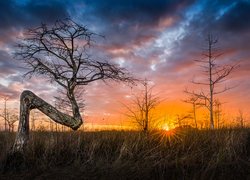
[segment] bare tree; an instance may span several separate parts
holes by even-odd
[[[8,121],[7,123],[8,117],[7,102],[9,98],[6,96],[4,98],[3,96],[4,103],[4,107],[3,111],[0,115],[4,120],[4,131],[7,131],[8,127]]]
[[[38,109],[49,117],[54,121],[58,123],[69,127],[76,131],[80,127],[83,122],[79,109],[79,105],[76,99],[75,90],[78,86],[84,86],[94,81],[101,80],[105,81],[110,80],[126,82],[133,82],[134,79],[130,76],[127,70],[107,61],[94,59],[91,55],[91,50],[93,39],[96,35],[88,30],[87,28],[69,19],[56,21],[54,25],[50,26],[43,24],[39,27],[26,31],[17,46],[15,57],[25,63],[24,64],[29,70],[25,75],[29,77],[36,75],[46,77],[61,88],[65,90],[67,98],[70,103],[72,111],[71,115],[59,111],[59,110],[43,100],[30,91],[23,91],[20,98],[20,118],[17,136],[13,148],[14,151],[24,150],[23,149],[29,138],[29,114],[31,109]]]
[[[13,110],[15,109],[9,109],[7,105],[7,103],[9,99],[8,97],[4,97],[3,100],[4,98],[4,107],[3,111],[0,115],[4,120],[4,127],[5,131],[13,132],[14,130],[14,125],[18,120],[18,116],[17,116],[15,111]]]
[[[177,114],[177,116],[175,124],[179,125],[178,126],[178,127],[182,127],[188,125],[185,123],[184,125],[183,121],[188,119],[192,119],[192,116],[189,114]]]
[[[210,33],[207,37],[206,42],[207,40],[207,46],[202,54],[203,58],[200,60],[195,60],[200,63],[206,78],[204,81],[197,81],[193,80],[193,83],[207,87],[207,91],[202,90],[199,92],[197,92],[185,90],[185,92],[192,95],[197,97],[202,100],[203,100],[203,105],[208,108],[209,112],[210,120],[210,128],[214,130],[214,106],[215,104],[214,99],[215,95],[221,94],[222,93],[232,88],[233,87],[224,86],[224,88],[220,88],[219,85],[227,80],[227,79],[234,69],[238,66],[237,64],[231,65],[221,65],[217,63],[218,57],[222,55],[221,51],[217,48],[218,39],[216,38],[211,34]]]
[[[36,117],[38,116],[37,111],[34,109],[35,110],[31,111],[31,130],[33,131],[37,130],[36,129],[35,121],[38,119]]]
[[[217,122],[216,125],[217,123],[217,127],[219,130],[221,123],[222,109],[222,103],[218,100],[220,99],[215,99],[214,104],[215,108],[214,112],[215,118]]]
[[[189,99],[184,100],[184,102],[192,105],[192,110],[194,122],[196,128],[198,128],[197,123],[197,114],[196,116],[197,112],[197,108],[200,107],[201,104],[200,101],[199,97],[192,95],[188,98]]]
[[[15,123],[18,121],[18,115],[14,113],[8,113],[7,124],[8,122],[9,132],[14,132]]]
[[[153,116],[152,111],[160,102],[160,100],[158,96],[153,95],[152,91],[152,87],[149,87],[148,80],[144,79],[146,80],[142,81],[143,91],[139,94],[134,96],[133,100],[132,98],[132,103],[128,105],[123,104],[127,110],[126,115],[128,117],[137,124],[139,128],[143,130],[144,132],[148,132],[149,128],[149,125],[152,120]]]
[[[8,124],[8,114],[7,103],[9,98],[7,97],[3,97],[4,103],[4,107],[3,111],[0,115],[4,120],[4,131],[7,131],[9,129]]]
[[[244,128],[245,121],[244,114],[242,110],[239,110],[238,113],[238,117],[237,115],[236,120],[239,124],[239,127]]]

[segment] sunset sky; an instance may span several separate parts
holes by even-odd
[[[67,0],[6,0],[0,2],[0,96],[9,96],[11,107],[18,107],[19,94],[25,89],[29,89],[53,104],[53,97],[57,93],[56,86],[52,84],[46,79],[39,77],[25,79],[21,76],[27,71],[18,61],[13,59],[14,45],[24,29],[37,27],[42,23],[51,24],[56,20],[70,17],[75,21],[86,26],[89,30],[106,37],[96,39],[95,48],[99,51],[95,53],[96,58],[108,60],[128,69],[135,77],[143,79],[147,78],[154,87],[154,92],[164,99],[159,110],[161,114],[171,114],[184,113],[190,110],[189,106],[181,101],[185,98],[184,88],[199,89],[203,87],[194,87],[191,80],[200,78],[201,70],[198,63],[193,60],[201,58],[202,49],[206,44],[205,39],[208,33],[212,33],[220,39],[218,45],[224,54],[217,60],[219,64],[239,63],[240,67],[232,73],[226,84],[236,86],[235,88],[219,96],[224,108],[224,113],[231,113],[236,112],[240,109],[250,116],[250,79],[250,0],[244,0],[143,0],[77,0],[73,1]],[[124,84],[95,82],[86,87],[86,103],[85,114],[87,122],[110,124],[120,124],[124,119],[122,103],[129,103],[132,94],[138,92],[139,87],[131,88]],[[4,106],[1,100],[0,109]]]

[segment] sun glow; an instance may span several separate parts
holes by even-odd
[[[170,130],[169,126],[166,124],[165,123],[162,127],[163,130],[168,131]]]

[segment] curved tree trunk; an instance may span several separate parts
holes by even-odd
[[[79,111],[79,110],[74,109],[78,107],[76,101],[71,102],[76,104],[72,104],[73,112],[73,117],[59,111],[54,107],[40,98],[30,91],[26,90],[24,91],[23,91],[20,97],[20,113],[18,130],[15,141],[13,147],[13,152],[19,151],[23,151],[25,146],[26,145],[29,138],[29,118],[30,110],[34,109],[38,109],[57,123],[64,125],[73,129],[73,130],[77,130],[81,125],[83,123]]]

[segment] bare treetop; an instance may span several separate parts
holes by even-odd
[[[202,66],[205,77],[206,77],[204,81],[198,81],[200,82],[193,80],[192,82],[195,84],[206,85],[210,85],[210,82],[213,87],[226,81],[231,73],[233,71],[239,66],[236,62],[236,64],[219,64],[218,62],[218,58],[224,54],[218,45],[219,39],[212,34],[208,34],[205,40],[207,41],[208,46],[203,50],[202,55],[204,57],[198,60],[194,60],[199,63],[201,68]],[[232,86],[223,86],[225,87],[213,93],[215,94],[219,94],[232,88],[234,87]],[[208,80],[206,76],[206,75],[210,74],[212,76],[209,76],[209,81],[206,80]]]
[[[127,71],[127,70],[107,61],[100,61],[92,59],[88,51],[90,48],[93,41],[93,36],[97,34],[90,31],[84,26],[78,24],[70,19],[66,19],[65,21],[59,20],[52,26],[50,26],[43,24],[39,27],[29,30],[24,33],[24,37],[18,45],[18,50],[15,54],[16,58],[23,60],[24,62],[30,70],[25,74],[30,76],[35,75],[42,75],[46,76],[60,85],[65,88],[80,85],[86,85],[91,82],[99,79],[104,80],[110,79],[118,81],[123,81],[128,82],[132,80]]]

